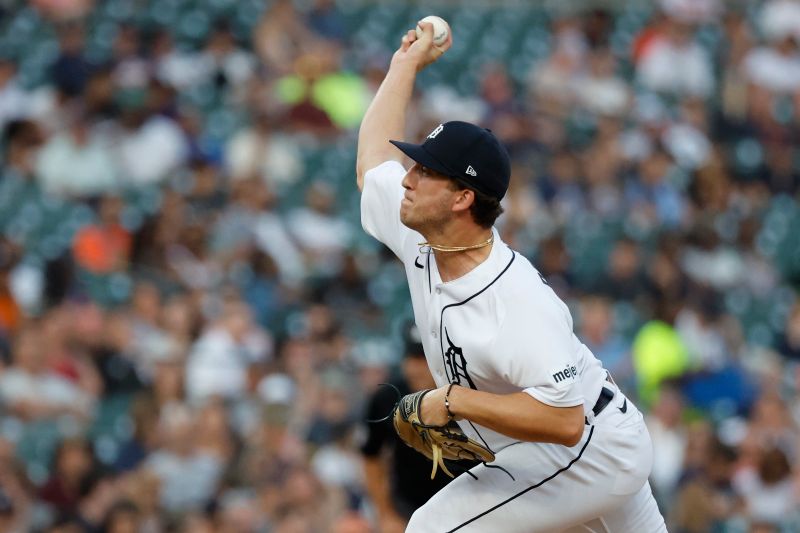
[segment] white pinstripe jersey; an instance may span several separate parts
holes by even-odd
[[[428,363],[437,387],[452,382],[486,392],[505,394],[524,391],[545,404],[560,407],[583,405],[588,414],[597,398],[606,376],[601,364],[584,344],[574,335],[572,319],[567,307],[555,294],[528,260],[504,244],[494,228],[495,241],[487,259],[462,277],[445,283],[441,282],[433,253],[421,253],[418,243],[424,241],[423,236],[401,224],[399,211],[404,192],[401,183],[406,171],[399,162],[387,161],[366,173],[361,203],[362,225],[367,232],[388,246],[405,265],[416,323],[421,334]],[[468,421],[460,421],[461,427],[470,437],[481,440],[496,452],[516,440]]]

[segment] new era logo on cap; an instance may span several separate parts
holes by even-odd
[[[469,165],[466,170],[466,174],[471,175],[469,176],[477,177],[477,173],[474,168],[470,165]]]

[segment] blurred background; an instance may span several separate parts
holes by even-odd
[[[800,306],[796,298],[800,280],[800,152],[800,2],[791,0],[542,1],[371,2],[364,0],[2,0],[0,12],[0,532],[378,532],[382,527],[364,475],[365,408],[377,385],[398,375],[411,308],[402,265],[361,230],[354,174],[356,129],[404,31],[428,13],[443,16],[454,30],[454,48],[421,75],[409,116],[408,139],[419,139],[443,120],[466,119],[492,128],[513,154],[513,179],[499,227],[506,242],[532,260],[574,312],[576,331],[646,414],[656,450],[651,483],[672,532],[800,532]]]

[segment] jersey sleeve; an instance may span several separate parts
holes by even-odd
[[[575,351],[575,339],[572,329],[572,320],[567,307],[555,295],[549,296],[542,291],[527,298],[520,298],[512,310],[508,310],[495,346],[503,379],[545,404],[555,407],[570,407],[584,404],[578,355]]]
[[[400,222],[400,206],[404,193],[402,181],[406,171],[400,163],[395,161],[387,161],[365,173],[361,202],[361,216],[362,226],[366,232],[387,246],[402,260],[402,247],[405,237],[412,231]]]

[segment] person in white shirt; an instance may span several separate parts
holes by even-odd
[[[691,24],[672,18],[666,22],[665,30],[653,43],[637,65],[637,77],[643,86],[652,91],[705,98],[710,96],[714,88],[713,66],[707,51],[694,40],[694,30]]]
[[[361,209],[363,229],[387,245],[405,265],[414,312],[430,370],[438,388],[425,395],[421,407],[422,422],[437,425],[456,419],[464,432],[496,453],[495,461],[478,465],[457,478],[414,513],[407,527],[408,532],[520,532],[580,531],[645,533],[667,531],[647,481],[652,465],[652,444],[641,414],[610,379],[601,364],[573,333],[569,310],[529,261],[503,243],[493,225],[510,180],[510,158],[491,131],[463,122],[447,122],[436,127],[421,145],[398,141],[405,130],[405,115],[417,73],[438,58],[453,44],[451,38],[439,48],[432,45],[432,26],[424,22],[422,38],[409,30],[392,59],[390,68],[360,127],[357,163],[357,184],[362,193]],[[415,162],[408,171],[401,164],[403,152]]]
[[[118,188],[120,181],[120,168],[112,156],[110,142],[94,128],[83,109],[69,110],[69,127],[63,131],[52,136],[38,153],[35,170],[38,182],[44,191],[57,196],[82,198],[111,192]]]

